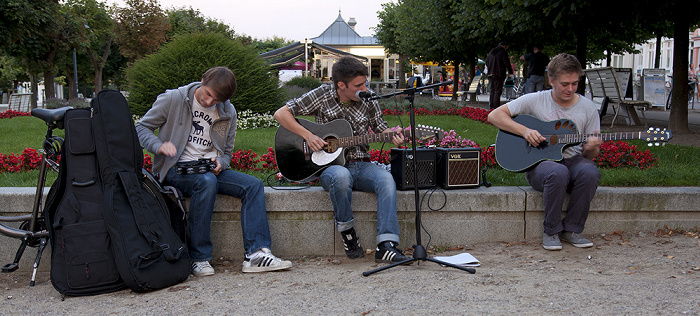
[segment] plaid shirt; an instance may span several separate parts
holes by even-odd
[[[316,123],[323,124],[327,123],[336,119],[343,119],[348,121],[353,130],[353,136],[364,135],[369,134],[370,130],[376,133],[380,133],[389,127],[387,122],[383,120],[382,112],[376,100],[371,100],[353,101],[347,105],[343,104],[339,99],[333,84],[325,84],[295,99],[290,100],[286,105],[294,116],[303,115],[310,115],[315,117]],[[369,149],[369,144],[364,144],[347,148],[346,155],[347,160],[370,158]]]

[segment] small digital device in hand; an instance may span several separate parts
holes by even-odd
[[[183,163],[177,165],[176,174],[202,174],[216,169],[216,161],[212,161],[211,159],[206,158],[202,158],[195,161]]]

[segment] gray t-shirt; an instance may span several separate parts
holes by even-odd
[[[600,132],[600,120],[596,104],[590,100],[580,95],[577,102],[573,105],[569,107],[563,107],[557,104],[552,97],[552,90],[545,90],[534,93],[527,94],[506,104],[512,116],[523,114],[527,114],[544,121],[552,121],[562,119],[567,119],[574,122],[579,134],[592,134]],[[582,153],[582,145],[578,145],[566,149],[563,154],[566,159]]]

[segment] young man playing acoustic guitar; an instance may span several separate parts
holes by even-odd
[[[548,250],[559,250],[563,248],[559,237],[577,247],[592,247],[593,243],[581,235],[589,212],[590,203],[596,191],[600,174],[592,160],[600,151],[601,140],[597,137],[589,137],[585,143],[566,148],[563,161],[543,161],[527,172],[526,179],[534,189],[543,192],[545,214],[543,240],[543,247]],[[551,121],[561,119],[567,119],[574,122],[580,134],[592,134],[600,132],[600,121],[596,105],[590,100],[576,93],[582,73],[581,65],[575,56],[563,53],[556,56],[548,63],[549,79],[552,89],[525,95],[496,109],[489,114],[488,119],[493,125],[504,131],[522,136],[530,145],[536,147],[547,139],[536,130],[515,122],[512,117],[522,114],[527,114],[543,121]],[[564,199],[567,192],[571,193],[564,220],[561,219]]]
[[[351,201],[353,189],[375,193],[377,197],[377,228],[375,261],[386,263],[398,262],[407,259],[397,247],[399,240],[399,228],[397,216],[396,185],[391,174],[385,169],[370,162],[369,146],[365,144],[346,148],[345,155],[347,163],[343,165],[331,165],[319,175],[320,185],[329,192],[334,211],[336,226],[343,239],[346,255],[352,259],[363,257],[364,251],[360,244],[354,228]],[[316,123],[325,124],[337,119],[347,120],[352,128],[354,136],[368,134],[370,129],[376,133],[391,132],[383,118],[381,109],[376,101],[363,100],[355,94],[359,91],[367,91],[366,84],[368,73],[366,66],[358,60],[351,57],[343,57],[332,66],[332,76],[334,83],[323,85],[289,102],[276,111],[274,116],[281,126],[304,139],[308,147],[314,152],[319,151],[328,143],[294,120],[296,115],[310,115],[315,116]],[[397,133],[392,139],[393,144],[398,145],[404,142],[403,134]]]

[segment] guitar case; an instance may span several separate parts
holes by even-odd
[[[155,195],[145,186],[142,172],[143,154],[128,105],[122,94],[113,90],[103,90],[91,103],[93,113],[92,126],[103,189],[104,217],[107,230],[111,239],[116,267],[125,284],[134,292],[142,292],[164,288],[185,281],[190,273],[190,260],[185,240],[174,231],[171,224],[172,219],[167,205],[159,195]]]
[[[94,295],[117,291],[127,287],[117,271],[110,237],[104,219],[103,194],[93,136],[90,109],[71,109],[65,113],[65,140],[62,147],[59,173],[48,194],[44,211],[52,250],[50,277],[53,286],[60,294],[72,296]]]

